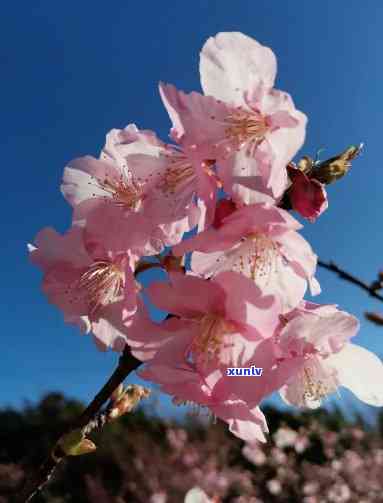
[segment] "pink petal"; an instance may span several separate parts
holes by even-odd
[[[286,260],[290,261],[290,264],[295,270],[297,274],[309,280],[314,276],[317,262],[317,258],[308,242],[299,234],[293,231],[290,231],[280,235],[277,239],[281,246],[281,251]]]
[[[211,282],[219,285],[226,294],[225,311],[228,319],[244,324],[253,326],[262,337],[271,337],[279,323],[279,315],[281,312],[281,302],[278,297],[271,295],[264,296],[261,290],[255,285],[253,281],[235,272],[228,271],[218,274]]]
[[[87,253],[83,243],[83,229],[74,227],[70,229],[65,235],[61,235],[52,228],[47,227],[41,230],[37,235],[35,239],[35,244],[30,254],[30,260],[42,269],[46,270],[58,263],[69,263],[78,268],[86,267],[91,261]]]
[[[173,273],[171,276],[171,283],[157,282],[150,285],[147,290],[149,296],[152,302],[159,308],[165,311],[187,318],[195,318],[203,314],[211,312],[218,312],[223,306],[225,295],[220,286],[210,281],[191,276],[186,276],[181,273]]]
[[[201,84],[205,94],[235,105],[242,105],[244,93],[258,86],[261,81],[268,89],[273,86],[276,73],[276,59],[272,51],[255,40],[239,32],[220,33],[214,37],[209,38],[202,49],[200,63]]]
[[[118,183],[120,174],[116,168],[112,163],[96,159],[90,156],[85,156],[71,161],[69,165],[64,169],[63,182],[61,186],[61,190],[64,196],[71,205],[75,206],[88,199],[97,198],[103,198],[110,199],[111,195],[99,182],[108,179]]]
[[[267,442],[264,434],[268,432],[268,429],[265,416],[258,407],[251,410],[249,408],[245,403],[239,400],[229,400],[217,406],[212,406],[211,408],[215,415],[228,423],[230,432],[245,442],[254,443],[258,441],[263,442]]]
[[[226,193],[233,197],[233,198],[238,205],[248,205],[266,202],[273,204],[280,196],[286,187],[287,179],[287,174],[280,170],[280,181],[274,177],[272,158],[263,151],[263,145],[259,145],[253,157],[249,157],[245,149],[241,149],[225,160],[220,159],[217,171]]]
[[[383,371],[383,364],[378,356],[362,347],[352,344],[347,344],[340,352],[333,355],[326,360],[326,364],[331,366],[337,370],[337,375],[340,385],[344,386],[349,389],[361,400],[367,404],[380,407],[383,406],[383,391],[382,387]]]
[[[195,92],[188,94],[177,90],[173,85],[160,83],[160,92],[162,100],[168,112],[173,124],[172,137],[185,148],[192,150],[199,159],[215,159],[214,144],[220,141],[225,136],[224,131],[225,129],[224,120],[230,112],[228,107],[222,103],[218,102],[213,97],[207,97]]]

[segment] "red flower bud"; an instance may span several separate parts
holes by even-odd
[[[328,205],[327,194],[324,185],[317,180],[308,177],[308,176],[298,169],[288,166],[289,176],[292,182],[292,185],[289,190],[289,198],[293,209],[305,218],[313,222],[321,213],[327,209]]]

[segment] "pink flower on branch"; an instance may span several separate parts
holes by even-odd
[[[273,89],[276,67],[275,58],[271,50],[261,46],[259,43],[240,33],[221,33],[215,38],[210,38],[202,49],[200,69],[202,84],[205,96],[195,92],[187,94],[177,90],[174,86],[161,84],[160,89],[162,99],[173,123],[172,136],[185,150],[193,150],[200,159],[214,159],[218,164],[218,173],[223,183],[226,192],[233,195],[240,190],[235,186],[243,181],[254,193],[255,199],[248,202],[258,202],[263,195],[256,195],[268,190],[271,198],[280,199],[287,185],[286,166],[302,145],[305,133],[306,117],[296,109],[289,95]]]
[[[219,224],[175,246],[172,252],[176,255],[182,255],[193,250],[191,265],[194,272],[205,277],[213,276],[222,271],[234,270],[253,280],[261,289],[263,293],[276,294],[282,299],[284,311],[292,310],[302,300],[309,282],[313,293],[319,293],[319,286],[314,277],[317,258],[308,243],[296,232],[302,226],[287,211],[267,204],[255,204],[234,210],[227,216],[219,220]]]
[[[135,125],[131,124],[122,130],[114,129],[108,133],[105,146],[99,159],[88,156],[73,160],[65,169],[63,178],[62,191],[67,200],[74,208],[74,223],[84,224],[92,212],[98,208],[107,209],[111,207],[120,212],[122,231],[129,231],[130,219],[136,215],[147,220],[146,226],[149,241],[152,234],[162,233],[165,245],[170,245],[180,241],[184,232],[188,231],[196,225],[199,213],[194,201],[196,189],[195,176],[189,160],[177,148],[163,144],[152,131],[139,131]]]
[[[236,397],[231,393],[229,398],[223,396],[222,392],[217,392],[220,383],[224,377],[223,372],[215,368],[213,364],[206,363],[202,366],[194,363],[188,351],[191,343],[188,327],[180,324],[179,329],[175,330],[171,338],[160,342],[153,337],[149,343],[162,345],[153,358],[148,360],[139,372],[140,377],[158,384],[163,392],[173,396],[173,401],[176,405],[189,404],[208,409],[211,415],[218,417],[228,424],[231,432],[243,440],[252,443],[256,441],[265,442],[264,434],[268,432],[266,420],[258,406],[250,408],[246,402]],[[161,329],[156,331],[153,326],[153,333],[161,333]],[[134,353],[140,355],[144,354],[139,350]],[[144,346],[148,347],[148,340]]]
[[[282,353],[286,357],[303,358],[302,363],[297,370],[296,374],[292,376],[281,389],[281,394],[285,401],[296,406],[314,408],[319,407],[324,399],[330,394],[338,391],[341,386],[348,388],[361,400],[370,405],[383,406],[383,391],[381,385],[383,377],[383,364],[376,355],[357,345],[350,343],[350,339],[355,336],[359,328],[359,323],[357,319],[331,305],[319,305],[305,302],[301,306],[286,316],[286,324],[279,336],[278,343]]]
[[[251,445],[256,441],[264,441],[268,423],[258,405],[277,389],[288,404],[316,408],[326,396],[344,386],[368,404],[383,405],[382,381],[383,364],[375,355],[349,342],[359,329],[357,319],[333,306],[312,304],[303,300],[308,285],[313,295],[321,291],[315,276],[317,256],[299,232],[302,227],[281,205],[290,207],[312,222],[328,207],[325,187],[314,178],[321,174],[312,160],[310,169],[296,169],[292,160],[304,142],[307,117],[296,108],[289,94],[275,89],[276,59],[271,49],[240,33],[221,33],[207,40],[200,54],[200,71],[203,93],[184,93],[171,84],[160,84],[160,95],[172,123],[170,135],[175,144],[164,144],[152,131],[140,130],[132,123],[124,129],[111,129],[99,157],[86,156],[71,161],[65,169],[61,190],[73,209],[72,228],[62,236],[50,228],[43,229],[29,247],[31,260],[43,271],[43,292],[63,312],[65,321],[78,324],[85,332],[92,332],[99,348],[120,351],[129,346],[119,363],[126,366],[126,357],[144,362],[140,376],[155,383],[178,403],[194,403],[226,422],[231,432]],[[144,292],[134,276],[152,267],[153,256],[168,273],[168,281],[151,283]],[[153,305],[169,314],[160,324],[152,321],[144,302],[146,293]],[[229,371],[242,368],[262,368],[262,375]],[[196,235],[182,242],[185,233],[196,228]],[[137,263],[144,256],[152,256],[151,260]],[[125,376],[132,367],[124,367]]]
[[[240,366],[240,360],[244,358],[247,350],[247,341],[257,341],[271,336],[278,325],[281,306],[279,298],[272,295],[266,295],[251,281],[236,272],[223,272],[211,280],[207,280],[180,273],[170,273],[170,283],[158,282],[151,284],[147,289],[150,300],[159,308],[177,317],[181,328],[184,332],[184,354],[187,362],[191,359],[196,367],[202,369],[206,366],[214,368],[232,366]],[[177,336],[175,342],[179,348],[181,337]],[[151,336],[146,335],[149,341]]]
[[[136,301],[137,287],[134,277],[134,270],[137,259],[128,249],[124,253],[107,248],[101,244],[96,247],[85,235],[83,228],[75,226],[62,236],[53,229],[45,228],[36,235],[35,245],[29,245],[31,261],[42,269],[44,274],[42,287],[50,302],[55,305],[63,312],[65,321],[77,324],[86,332],[92,331],[96,342],[100,349],[112,348],[118,351],[122,350],[125,344],[125,336],[114,327],[119,325],[121,319],[133,315],[136,310]]]
[[[236,435],[249,442],[264,441],[264,433],[268,431],[265,420],[257,405],[268,389],[261,384],[257,402],[250,405],[227,386],[226,367],[240,366],[251,358],[258,344],[267,340],[271,342],[279,323],[280,303],[277,297],[263,295],[252,281],[235,272],[223,272],[210,281],[174,272],[170,276],[170,283],[154,283],[148,287],[147,292],[154,305],[175,315],[158,325],[150,321],[144,311],[140,312],[126,333],[134,355],[146,362],[140,376],[159,384],[163,391],[173,396],[178,403],[191,402],[208,408],[213,414],[227,422],[231,431]],[[276,390],[285,381],[279,380],[274,383]],[[269,355],[271,348],[269,343],[266,350]]]

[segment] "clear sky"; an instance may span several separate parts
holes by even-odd
[[[69,159],[86,154],[98,154],[108,130],[135,122],[139,127],[154,130],[165,140],[168,136],[169,120],[158,96],[157,81],[164,80],[186,90],[199,90],[198,53],[206,38],[220,31],[242,31],[272,48],[278,57],[279,69],[276,87],[291,93],[297,106],[309,116],[307,142],[301,153],[314,155],[319,148],[325,147],[328,158],[353,143],[365,142],[365,152],[355,163],[349,176],[329,188],[330,208],[315,225],[306,224],[304,234],[322,259],[331,259],[363,278],[372,279],[383,264],[382,204],[383,42],[383,3],[376,0],[311,1],[301,0],[200,0],[173,2],[158,1],[140,2],[117,0],[112,2],[67,0],[63,2],[36,1],[30,2],[6,2],[2,7],[0,34],[1,71],[0,92],[3,189],[0,198],[3,234],[1,256],[0,312],[1,319],[0,405],[21,404],[24,399],[35,400],[48,390],[60,390],[85,400],[92,396],[115,364],[116,354],[98,352],[89,337],[79,335],[76,329],[65,325],[58,310],[47,303],[40,291],[41,273],[28,263],[26,245],[43,226],[52,225],[62,232],[70,225],[70,210],[58,190],[63,169]],[[356,341],[383,355],[383,330],[364,321],[362,314],[365,309],[383,309],[355,287],[342,282],[326,271],[319,270],[318,275],[324,292],[316,301],[336,303],[362,319],[362,330]]]

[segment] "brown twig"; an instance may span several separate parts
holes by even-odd
[[[379,313],[373,312],[365,312],[365,315],[366,319],[378,326],[383,326],[383,315]]]
[[[328,262],[329,263],[319,260],[318,263],[319,266],[335,273],[341,278],[359,287],[365,291],[371,296],[383,302],[383,295],[379,294],[376,289],[375,282],[369,285],[369,284],[363,281],[340,268],[332,261]]]
[[[126,377],[142,363],[130,353],[129,347],[126,347],[119,360],[118,365],[108,380],[83,412],[72,424],[68,432],[81,428],[85,432],[91,431],[98,422],[95,423],[96,418],[100,416],[100,410],[104,404],[108,401],[113,392]],[[21,492],[17,497],[14,503],[27,503],[31,501],[34,496],[40,492],[50,479],[57,467],[66,456],[58,444],[56,446],[49,456],[31,477],[27,481]]]

